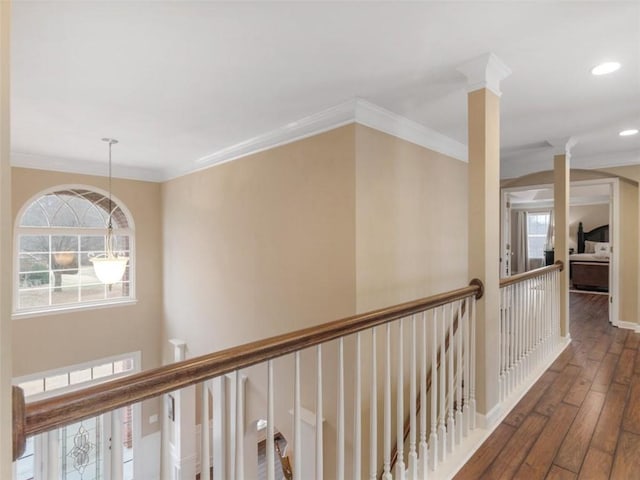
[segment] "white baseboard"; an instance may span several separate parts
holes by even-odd
[[[619,320],[615,325],[616,326],[620,328],[631,330],[635,332],[640,333],[640,324],[636,323]]]

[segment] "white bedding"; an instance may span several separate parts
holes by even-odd
[[[571,254],[568,260],[573,261],[596,262],[606,263],[610,262],[608,257],[597,256],[592,253],[583,253],[579,254]]]

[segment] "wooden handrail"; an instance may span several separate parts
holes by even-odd
[[[563,271],[564,267],[564,263],[558,259],[554,264],[511,276],[500,279],[500,288],[501,288],[530,279],[538,277],[556,270]]]
[[[479,297],[483,289],[481,280],[474,279],[469,286],[417,300],[365,313],[234,347],[228,349],[160,367],[73,392],[26,404],[23,416],[14,401],[13,424],[24,432],[14,449],[14,457],[29,436],[45,432],[92,417],[210,379],[336,339],[471,296]]]

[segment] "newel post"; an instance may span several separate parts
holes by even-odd
[[[477,323],[476,350],[476,400],[480,426],[491,425],[499,412],[499,360],[498,353],[500,293],[499,289],[500,201],[500,82],[512,72],[497,56],[488,53],[461,66],[457,69],[468,78],[468,224],[469,246],[468,255],[469,277],[481,279],[484,284],[484,296],[477,301],[476,319]]]

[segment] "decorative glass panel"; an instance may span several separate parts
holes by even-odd
[[[61,480],[98,480],[102,479],[104,453],[102,452],[103,444],[101,436],[102,428],[102,417],[95,417],[60,429],[60,436],[61,456],[60,460],[61,470]]]

